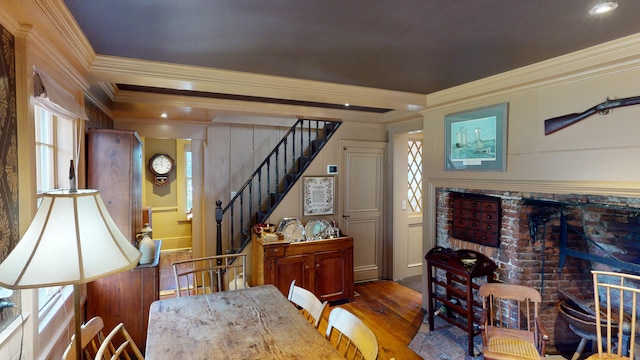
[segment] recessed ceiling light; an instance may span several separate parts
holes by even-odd
[[[349,107],[351,105],[349,103],[345,103],[344,105],[345,107]]]
[[[588,14],[595,15],[606,13],[615,9],[618,7],[618,3],[614,1],[610,1],[608,2],[603,2],[598,4],[591,8],[591,9]]]
[[[167,118],[168,114],[167,116],[167,113],[162,113],[160,116],[163,118]]]

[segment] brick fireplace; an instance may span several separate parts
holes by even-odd
[[[529,286],[537,289],[541,292],[543,300],[541,315],[545,326],[551,337],[550,345],[557,347],[576,344],[581,340],[569,330],[568,325],[556,309],[557,302],[568,295],[587,301],[593,301],[593,288],[590,269],[617,269],[618,263],[622,266],[640,267],[640,199],[602,196],[489,191],[452,188],[437,188],[436,238],[437,246],[458,249],[469,249],[482,253],[496,262],[495,280],[502,282]],[[501,207],[500,242],[497,248],[453,238],[453,198],[456,193],[493,196],[499,198]],[[561,250],[561,224],[564,220],[570,229],[565,248],[583,255],[565,257],[564,266],[560,270]],[[604,257],[609,264],[600,263],[598,257]]]

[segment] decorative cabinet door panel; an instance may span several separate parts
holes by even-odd
[[[382,278],[382,235],[384,230],[382,224],[384,204],[384,175],[386,143],[379,142],[341,141],[343,150],[342,159],[345,176],[341,182],[342,216],[343,217],[341,227],[345,233],[354,238],[354,261],[355,281],[376,280]]]

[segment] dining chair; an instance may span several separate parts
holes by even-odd
[[[98,316],[92,318],[81,326],[81,347],[83,350],[85,359],[95,359],[95,356],[105,337],[103,333],[104,325],[103,319]],[[75,335],[73,335],[70,343],[64,353],[62,359],[65,360],[73,360],[77,359],[76,355],[75,340],[76,342]]]
[[[313,293],[306,289],[295,285],[295,279],[291,283],[288,295],[288,300],[298,307],[302,314],[309,322],[313,324],[316,329],[318,328],[324,312],[328,305],[328,301],[321,302]]]
[[[638,294],[640,293],[640,276],[616,272],[592,270],[593,277],[596,323],[604,324],[596,327],[597,352],[586,359],[588,360],[617,359],[635,359],[636,334],[637,328],[637,314],[639,310]]]
[[[173,263],[174,276],[176,285],[176,293],[178,297],[192,295],[212,293],[220,291],[233,290],[249,287],[246,280],[246,253],[233,254],[210,256],[179,261]]]
[[[520,360],[529,359],[541,359],[545,357],[546,347],[549,337],[539,317],[539,311],[541,300],[541,295],[536,289],[521,285],[498,283],[486,283],[481,285],[478,292],[483,299],[483,307],[480,319],[480,327],[483,338],[483,351],[484,359],[497,359],[501,360],[508,359]]]
[[[117,360],[124,359],[129,360],[133,359],[140,360],[144,360],[144,357],[122,323],[120,323],[107,335],[96,353],[95,360]]]
[[[353,314],[342,308],[334,308],[329,315],[328,324],[325,336],[346,359],[356,359],[373,360],[377,359],[378,353],[378,343],[375,335],[363,321]],[[334,336],[335,340],[331,339],[335,329],[338,332]]]

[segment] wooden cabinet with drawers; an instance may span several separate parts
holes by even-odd
[[[483,245],[495,247],[499,246],[501,219],[501,215],[500,198],[489,196],[454,193],[453,196],[453,237],[463,240],[469,241]]]
[[[296,279],[296,284],[311,291],[322,301],[353,300],[354,295],[353,238],[349,237],[301,242],[290,243],[285,241],[265,242],[260,238],[253,237],[253,264],[252,285],[274,284],[287,297],[291,281]]]

